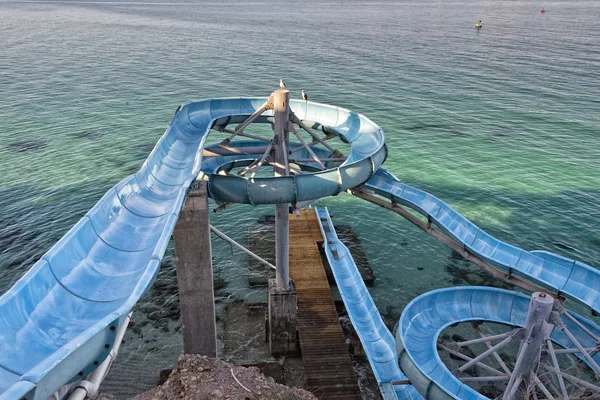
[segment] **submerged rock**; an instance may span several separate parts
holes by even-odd
[[[256,367],[247,368],[230,364],[220,360],[197,355],[182,355],[179,359],[177,365],[164,384],[137,396],[133,400],[147,400],[172,399],[176,400],[201,399],[238,399],[242,400],[257,399],[269,399],[312,400],[317,399],[314,395],[302,389],[289,387],[275,383],[273,379],[265,377]]]
[[[37,150],[45,147],[49,144],[47,141],[40,139],[26,139],[10,143],[7,147],[9,151],[20,152],[24,152]]]
[[[92,130],[85,130],[83,131],[73,132],[69,134],[69,136],[79,138],[97,138],[103,135],[100,131]]]

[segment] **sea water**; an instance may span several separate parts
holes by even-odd
[[[167,126],[177,106],[186,100],[230,96],[267,96],[283,77],[294,98],[304,89],[311,100],[342,106],[365,114],[384,128],[390,153],[384,167],[409,184],[433,193],[496,237],[529,250],[544,249],[600,267],[600,99],[600,1],[553,1],[542,3],[526,1],[248,1],[129,1],[0,1],[0,293],[4,293],[45,252],[113,185],[139,168]],[[316,202],[329,208],[335,224],[353,226],[378,280],[370,292],[387,320],[397,319],[404,305],[415,296],[429,290],[459,284],[493,283],[488,277],[399,216],[346,194]],[[152,387],[158,369],[172,367],[181,349],[181,339],[172,246],[155,285],[133,313],[137,326],[128,331],[119,358],[103,389],[124,398]],[[220,300],[264,297],[264,289],[247,286],[247,258],[217,239],[213,241],[215,273],[226,285],[217,292]],[[213,225],[245,244],[249,230],[257,227],[259,215],[273,214],[273,207],[236,205],[210,217]],[[484,25],[480,31],[473,26],[480,18]]]

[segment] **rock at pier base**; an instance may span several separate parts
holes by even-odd
[[[314,395],[302,389],[289,387],[275,383],[273,379],[265,377],[258,368],[252,367],[248,368],[229,364],[223,361],[198,355],[182,355],[179,359],[176,367],[163,385],[135,397],[134,400],[160,400],[164,399],[181,400],[221,399],[242,400],[266,399],[317,400]]]

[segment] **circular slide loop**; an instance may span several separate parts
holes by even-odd
[[[521,381],[511,377],[519,365],[517,360],[514,366],[503,362],[498,354],[488,350],[478,356],[450,349],[439,341],[440,333],[446,328],[464,322],[476,321],[475,328],[486,340],[478,339],[454,343],[460,350],[471,344],[483,345],[486,341],[489,348],[493,340],[499,352],[513,340],[532,342],[528,313],[531,297],[512,291],[486,287],[457,287],[431,291],[412,300],[402,313],[396,334],[396,344],[400,367],[414,386],[425,398],[438,399],[488,399],[472,388],[466,382],[506,382],[508,392],[511,382],[518,381],[513,386],[515,392]],[[533,377],[534,390],[541,391],[570,386],[563,382],[578,383],[585,389],[597,387],[586,382],[582,383],[560,369],[558,363],[547,362],[551,354],[555,361],[557,355],[571,354],[582,361],[582,365],[596,372],[600,357],[597,350],[600,327],[585,318],[564,309],[555,301],[552,315],[550,330],[545,334],[544,346],[538,372],[539,377],[553,376],[559,384],[536,382],[537,376]],[[479,327],[482,321],[517,327],[513,332],[485,337]],[[462,365],[451,372],[439,356],[438,349],[446,350],[452,358],[461,360]],[[462,377],[461,373],[472,371],[475,366],[487,376],[476,378],[471,376]],[[493,355],[501,366],[494,370],[492,363],[481,362]],[[557,351],[553,349],[552,342],[566,349]],[[586,350],[583,355],[578,349]],[[560,391],[555,397],[561,397]]]
[[[210,177],[209,188],[211,197],[220,202],[256,204],[294,203],[334,195],[363,183],[381,166],[387,155],[383,130],[365,116],[343,108],[301,100],[290,100],[290,108],[298,119],[338,136],[350,144],[351,150],[346,160],[340,165],[319,171],[279,177],[258,177],[250,178],[234,175],[214,175]],[[268,98],[224,98],[204,100],[185,104],[177,111],[167,135],[171,132],[167,145],[176,145],[181,148],[182,156],[193,153],[190,148],[199,149],[208,131],[215,126],[220,127],[242,122],[258,110],[266,102]],[[266,110],[254,123],[270,123],[273,115],[273,110]],[[201,151],[195,157],[194,171],[200,171],[198,162],[201,158]],[[251,158],[246,154],[228,160]],[[260,151],[253,155],[260,157]],[[172,174],[168,178],[173,180]]]

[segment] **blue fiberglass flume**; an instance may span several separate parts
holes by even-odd
[[[462,382],[451,372],[440,358],[437,348],[438,338],[444,329],[459,322],[484,321],[521,327],[525,327],[530,298],[518,292],[486,287],[458,287],[436,290],[420,295],[405,307],[397,328],[395,341],[383,322],[348,249],[338,238],[327,209],[318,208],[317,213],[324,240],[325,251],[340,293],[349,315],[362,343],[384,398],[389,399],[417,399],[423,396],[429,399],[445,400],[449,399],[482,400],[487,398],[474,390],[467,384]],[[563,315],[561,319],[570,332],[584,348],[593,348],[598,345],[597,338],[600,338],[600,328],[591,321],[570,311],[571,319]],[[565,348],[573,347],[571,339],[557,327],[553,327],[548,337],[555,343]],[[392,385],[391,382],[406,379],[405,375],[410,378],[411,385]],[[592,353],[594,362],[600,363],[600,353]],[[588,363],[578,352],[577,357]]]
[[[0,400],[21,398],[46,399],[63,385],[88,375],[104,360],[115,343],[115,334],[134,305],[152,284],[189,188],[201,170],[209,174],[209,193],[216,201],[253,204],[298,203],[336,194],[365,183],[364,187],[386,198],[419,211],[468,251],[487,261],[499,270],[516,274],[551,291],[577,299],[596,311],[600,311],[600,276],[597,270],[578,262],[545,252],[528,252],[494,239],[435,197],[405,184],[380,168],[387,155],[382,129],[362,115],[337,107],[292,99],[290,106],[297,117],[341,138],[352,146],[350,153],[344,163],[328,164],[326,170],[283,177],[259,177],[248,179],[233,175],[217,175],[219,171],[256,160],[262,154],[220,155],[203,159],[204,142],[211,128],[241,122],[263,105],[267,98],[231,98],[206,100],[184,104],[176,113],[169,127],[139,171],[116,185],[0,299]],[[411,385],[393,385],[391,381],[407,379],[398,367],[398,355],[392,343],[393,337],[383,324],[366,288],[350,285],[356,289],[343,298],[364,346],[385,398],[421,398],[419,392]],[[273,111],[266,111],[256,122],[269,123]],[[248,141],[236,145],[249,148],[264,143]],[[299,149],[299,158],[309,158],[308,151]],[[332,157],[320,148],[320,155]],[[344,264],[348,272],[353,263]]]
[[[167,130],[138,172],[126,178],[105,194],[103,198],[0,299],[0,399],[32,398],[45,400],[64,384],[87,375],[106,358],[114,343],[115,333],[137,301],[152,285],[189,187],[200,171],[204,142],[209,131],[216,124],[225,124],[241,116],[241,120],[255,112],[268,99],[264,98],[228,98],[185,103],[177,112]],[[365,182],[385,159],[386,151],[382,129],[361,115],[338,107],[294,100],[290,105],[297,116],[304,120],[318,121],[342,134],[350,142],[352,150],[345,164],[322,172],[279,178],[231,179],[213,188],[239,202],[256,204],[297,202],[335,194]],[[262,115],[268,118],[273,112],[268,110]]]

